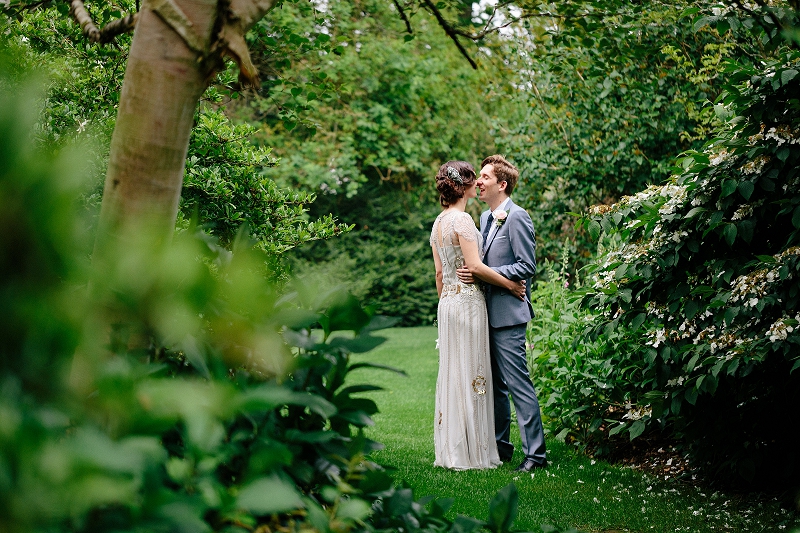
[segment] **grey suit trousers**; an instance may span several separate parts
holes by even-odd
[[[514,449],[510,441],[510,431],[511,417],[509,392],[515,405],[518,424],[520,428],[522,445],[525,456],[540,464],[545,462],[546,456],[545,442],[538,399],[531,381],[527,364],[525,345],[526,341],[525,335],[527,324],[521,324],[512,326],[496,328],[490,326],[489,331],[490,348],[494,394],[495,431],[498,450],[501,458],[510,459]]]

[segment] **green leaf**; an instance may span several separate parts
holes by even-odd
[[[794,69],[786,69],[781,74],[781,81],[782,85],[785,85],[797,76],[798,71]]]
[[[621,423],[613,428],[609,431],[609,436],[613,436],[619,433],[625,429],[627,428],[627,424],[625,422],[621,422]]]
[[[246,391],[238,395],[234,406],[241,412],[248,412],[269,410],[282,405],[300,405],[308,407],[327,418],[336,413],[336,407],[320,396],[304,392],[296,392],[282,386],[266,385]]]
[[[337,517],[356,521],[361,521],[368,517],[371,511],[371,507],[369,503],[362,499],[350,496],[352,497],[340,500],[336,515]]]
[[[294,429],[288,429],[285,434],[288,441],[296,442],[319,443],[329,442],[333,439],[341,437],[340,435],[332,431],[323,431],[305,432]]]
[[[741,195],[747,200],[749,200],[751,196],[754,191],[755,187],[753,183],[749,181],[743,181],[738,184],[738,189]]]
[[[723,230],[723,235],[728,245],[732,246],[736,238],[738,231],[736,225],[732,223],[726,224]]]
[[[694,24],[693,25],[693,32],[697,33],[699,30],[708,25],[711,19],[707,16],[703,16],[695,20]]]
[[[686,220],[695,216],[700,213],[704,212],[708,209],[700,206],[692,208],[684,217]]]
[[[642,420],[636,420],[631,426],[629,430],[630,440],[633,440],[638,437],[643,433],[646,428],[646,423]]]
[[[359,368],[372,368],[388,370],[404,376],[408,376],[406,372],[400,369],[386,365],[379,364],[366,362],[358,362],[360,363],[355,363],[349,366],[348,371],[349,372]]]
[[[367,335],[360,335],[352,339],[348,339],[339,337],[335,338],[330,342],[330,346],[333,347],[345,348],[352,353],[364,353],[370,351],[385,342],[387,338],[381,337],[375,337]]]
[[[481,521],[474,518],[462,515],[458,515],[453,522],[452,528],[450,529],[449,533],[471,533],[484,526],[485,524]]]
[[[374,426],[374,422],[368,414],[360,410],[355,410],[353,411],[345,411],[339,412],[337,416],[345,420],[356,427],[369,427]]]
[[[732,194],[737,190],[737,182],[732,179],[726,179],[722,181],[721,189],[722,193],[721,196],[726,197]]]
[[[496,495],[489,504],[489,514],[487,524],[489,529],[496,533],[504,533],[510,531],[512,525],[517,513],[518,505],[518,492],[516,487],[512,482],[498,491]]]
[[[800,228],[800,206],[799,206],[794,209],[792,217],[792,223],[795,228]],[[774,258],[772,258],[773,260],[774,262]]]
[[[696,314],[699,308],[699,304],[694,300],[690,300],[685,301],[684,309],[684,313],[687,319],[691,320]]]
[[[327,333],[338,331],[359,331],[367,325],[370,321],[371,317],[361,306],[359,300],[349,293],[341,297],[340,295],[337,299],[324,313],[329,320]]]
[[[415,39],[415,35],[413,34],[406,34],[404,37],[404,42],[409,42]]]
[[[237,507],[257,515],[266,515],[299,509],[304,507],[300,495],[293,484],[274,475],[255,480],[244,487],[239,494],[236,501]]]
[[[638,313],[631,322],[629,326],[631,330],[635,330],[637,329],[642,325],[646,318],[646,313]]]
[[[356,393],[385,390],[381,386],[366,384],[361,384],[359,385],[355,385],[349,386],[339,391],[338,396],[348,395]]]
[[[447,498],[438,498],[434,500],[431,506],[431,516],[439,518],[443,518],[449,509],[452,507],[455,502],[455,498],[449,497]]]
[[[692,405],[695,405],[697,400],[698,394],[698,390],[694,388],[690,388],[685,391],[685,397],[688,402]]]
[[[591,220],[589,224],[589,228],[588,229],[590,236],[593,240],[597,240],[601,232],[601,227],[600,223],[595,220]]]
[[[400,516],[410,511],[413,503],[413,493],[411,489],[405,488],[400,488],[395,491],[386,503],[386,510],[389,516]]]

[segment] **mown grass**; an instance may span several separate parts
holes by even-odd
[[[590,532],[630,531],[635,532],[763,532],[799,531],[800,521],[795,513],[781,507],[775,498],[732,495],[691,486],[673,479],[665,480],[591,459],[552,439],[547,440],[549,468],[531,475],[519,475],[512,470],[522,460],[517,427],[511,428],[517,450],[512,462],[494,470],[456,472],[434,467],[433,434],[434,395],[438,361],[435,327],[388,329],[380,333],[388,341],[372,352],[354,357],[358,361],[368,361],[394,366],[404,370],[408,377],[381,370],[356,370],[350,378],[350,383],[367,382],[383,386],[385,390],[369,394],[381,408],[368,435],[386,446],[373,456],[378,463],[395,467],[397,477],[412,487],[417,498],[427,495],[456,498],[449,515],[463,514],[486,519],[488,503],[499,489],[512,481],[519,490],[519,512],[515,525],[517,529],[539,531],[542,524],[571,527]]]

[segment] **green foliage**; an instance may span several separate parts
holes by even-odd
[[[581,280],[572,278],[568,271],[570,266],[566,245],[563,249],[560,267],[545,261],[531,297],[536,315],[529,325],[527,334],[529,366],[542,407],[546,431],[559,439],[584,449],[589,445],[600,455],[608,448],[609,426],[626,420],[640,417],[641,413],[632,408],[630,388],[640,376],[640,371],[626,359],[628,353],[637,348],[636,343],[621,331],[613,330],[594,340],[583,339],[577,341],[587,322],[592,320],[592,313],[582,308],[575,289],[580,290]]]
[[[378,407],[362,394],[378,388],[370,384],[348,384],[348,375],[356,369],[388,366],[351,361],[351,354],[368,351],[384,340],[373,333],[394,321],[375,315],[341,290],[321,293],[302,283],[297,292],[282,296],[260,273],[262,257],[238,243],[233,254],[198,232],[186,231],[169,243],[150,238],[146,225],[119,237],[121,246],[86,261],[92,239],[78,202],[84,176],[77,150],[64,150],[57,156],[37,148],[30,134],[36,119],[37,83],[4,82],[0,100],[0,216],[7,230],[0,237],[0,302],[8,312],[0,325],[0,520],[5,531],[227,531],[288,529],[294,531],[388,531],[401,522],[407,531],[450,531],[455,525],[442,516],[446,501],[414,501],[410,489],[396,488],[391,477],[368,456],[381,446],[364,435]],[[492,530],[506,532],[515,514],[513,487],[504,489],[493,502]]]
[[[191,135],[181,206],[182,214],[190,213],[227,247],[231,247],[239,231],[245,227],[259,249],[265,252],[272,276],[277,278],[286,277],[280,255],[285,251],[312,240],[324,239],[348,232],[353,227],[339,224],[330,214],[313,221],[308,220],[306,207],[316,199],[314,194],[281,189],[271,180],[263,176],[265,169],[276,165],[278,161],[271,157],[269,149],[255,147],[249,140],[258,130],[246,124],[234,125],[222,112],[209,109],[201,109]]]
[[[527,22],[536,43],[520,61],[520,84],[527,88],[528,113],[498,144],[520,168],[524,177],[515,196],[530,206],[540,240],[539,255],[555,260],[566,235],[570,242],[570,254],[580,266],[595,252],[589,234],[575,230],[571,213],[579,212],[592,203],[612,203],[625,194],[630,194],[667,178],[672,160],[683,150],[700,147],[714,116],[706,104],[718,96],[721,82],[716,67],[721,60],[738,52],[734,39],[707,28],[695,33],[691,18],[683,13],[688,8],[710,10],[714,2],[684,2],[650,5],[644,11],[639,4],[611,0],[602,2],[568,1],[552,8],[565,19],[558,24]]]
[[[287,280],[286,265],[281,256],[286,250],[312,240],[329,238],[348,231],[349,227],[324,214],[312,220],[307,215],[308,207],[315,199],[314,194],[283,190],[263,175],[266,169],[278,165],[269,148],[257,147],[250,141],[260,131],[253,126],[233,123],[219,106],[236,94],[231,69],[220,74],[203,97],[214,105],[204,104],[197,113],[187,158],[186,173],[179,215],[179,227],[186,229],[195,220],[227,247],[232,246],[239,231],[246,229],[261,250],[266,252],[266,269],[274,279]],[[90,175],[84,193],[85,203],[93,209],[99,206],[112,131],[131,37],[125,34],[117,38],[118,46],[88,45],[76,24],[62,12],[61,2],[22,11],[17,21],[0,17],[3,45],[12,49],[20,73],[36,66],[51,79],[37,129],[37,137],[42,145],[55,149],[75,140],[82,141]],[[104,4],[91,12],[99,24],[110,21],[120,13],[135,10],[134,2],[118,4]]]
[[[328,283],[344,283],[368,305],[381,313],[399,317],[403,326],[431,324],[435,318],[438,301],[431,248],[429,242],[431,224],[440,211],[440,207],[418,199],[412,194],[399,191],[391,183],[376,187],[367,186],[360,195],[347,199],[324,196],[318,199],[314,208],[357,223],[356,229],[334,241],[319,242],[299,249],[292,254],[294,273],[302,279],[320,281],[327,278]]]
[[[781,412],[782,406],[797,404],[800,361],[797,356],[798,294],[797,282],[800,197],[798,166],[800,57],[795,49],[783,46],[760,68],[728,61],[724,70],[729,83],[714,108],[727,125],[700,151],[688,151],[678,160],[673,177],[663,186],[653,186],[612,206],[595,206],[583,223],[588,232],[606,234],[608,251],[593,269],[594,281],[584,297],[583,305],[600,311],[587,338],[625,326],[621,332],[640,347],[626,354],[627,365],[638,369],[629,389],[638,410],[647,414],[638,421],[650,426],[669,424],[690,442],[696,458],[723,476],[795,484],[799,466],[793,459],[799,424],[796,411]],[[642,423],[621,422],[613,431],[628,431],[633,438],[645,429]]]
[[[322,12],[309,9],[304,3],[287,3],[259,24],[252,47],[265,72],[275,72],[280,61],[283,75],[266,76],[258,96],[249,96],[238,109],[246,118],[265,122],[260,138],[273,147],[282,164],[266,173],[281,185],[320,194],[310,211],[314,217],[330,213],[343,222],[355,225],[351,233],[338,239],[306,246],[292,254],[295,274],[307,279],[333,279],[346,282],[353,292],[381,312],[402,317],[404,325],[430,324],[435,317],[437,301],[428,236],[432,222],[439,211],[433,176],[442,162],[456,157],[476,162],[494,150],[493,116],[502,115],[506,106],[502,80],[494,79],[490,72],[474,72],[433,19],[422,13],[414,17],[415,39],[406,42],[404,25],[391,3],[370,1],[362,3],[328,2]],[[279,47],[301,38],[306,49],[283,55],[266,46],[269,35]]]
[[[271,173],[280,184],[302,186],[313,192],[352,197],[365,183],[385,181],[408,190],[431,178],[444,160],[463,159],[475,162],[491,152],[495,143],[490,118],[503,109],[502,82],[492,80],[491,73],[473,71],[434,20],[421,13],[415,19],[415,39],[406,42],[404,24],[391,3],[371,0],[363,3],[328,2],[321,13],[310,9],[302,3],[288,3],[258,26],[259,39],[252,45],[265,60],[282,61],[284,77],[267,77],[258,96],[249,99],[245,115],[266,123],[265,138],[282,160],[282,168]],[[279,44],[287,39],[302,40],[309,52],[302,55],[278,56],[264,46],[269,34]],[[291,112],[299,118],[285,119]],[[431,195],[425,187],[418,193]],[[309,31],[314,25],[322,31]]]

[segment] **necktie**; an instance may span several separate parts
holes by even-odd
[[[485,226],[482,232],[482,233],[484,244],[485,247],[491,227],[492,224],[494,220],[493,214],[490,212]]]

